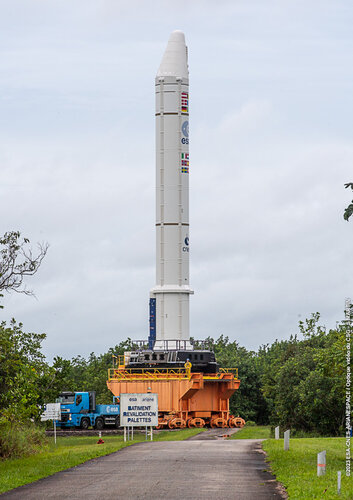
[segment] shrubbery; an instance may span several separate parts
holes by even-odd
[[[8,422],[0,424],[0,459],[15,458],[32,454],[37,452],[47,446],[48,442],[44,429],[32,423],[27,423],[26,425],[12,424]]]
[[[241,383],[239,388],[230,399],[230,410],[235,416],[239,415],[247,421],[254,421],[258,424],[277,426],[315,435],[343,435],[345,414],[345,382],[346,350],[345,339],[347,326],[345,322],[339,323],[336,328],[328,331],[320,323],[320,313],[315,313],[307,320],[299,322],[299,331],[302,338],[294,335],[288,340],[277,341],[260,347],[257,352],[248,350],[228,338],[221,335],[217,340],[210,338],[206,339],[207,347],[214,351],[220,367],[237,367]]]

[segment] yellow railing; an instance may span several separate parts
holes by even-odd
[[[233,374],[235,379],[237,380],[238,378],[238,368],[220,368],[220,370],[218,373],[212,374],[204,374],[204,380],[218,380],[223,378],[224,376],[224,374]]]
[[[165,379],[174,380],[189,379],[190,375],[188,371],[184,368],[166,369],[161,370],[159,369],[154,369],[150,368],[146,369],[121,369],[113,368],[108,370],[108,380],[117,380],[121,381],[128,380],[154,380]]]
[[[163,369],[146,368],[136,369],[128,369],[119,365],[119,368],[113,368],[108,370],[108,381],[115,380],[123,381],[134,380],[159,380],[163,379],[174,380],[190,379],[192,374],[191,369],[191,363],[190,366],[185,366],[185,368]],[[238,368],[221,368],[219,372],[215,374],[204,374],[204,380],[218,380],[223,378],[224,374],[234,374],[235,379],[238,379]]]
[[[220,368],[220,373],[233,373],[236,379],[238,378],[238,368]]]

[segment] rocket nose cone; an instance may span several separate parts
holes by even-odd
[[[185,44],[185,36],[183,32],[179,30],[176,30],[172,32],[169,39],[169,43],[171,41],[177,42],[175,41],[181,42]]]
[[[189,74],[188,70],[187,49],[185,42],[185,36],[182,31],[176,30],[171,33],[170,37],[157,74],[157,77],[164,76],[174,76],[184,78],[188,78]]]

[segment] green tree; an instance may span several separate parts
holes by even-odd
[[[338,435],[342,430],[344,415],[344,329],[342,324],[335,330],[331,330],[327,333],[325,328],[319,324],[320,316],[317,312],[304,322],[299,322],[299,329],[304,339],[299,341],[296,335],[288,341],[276,342],[259,353],[262,365],[262,382],[263,392],[268,404],[272,424],[299,430],[312,431],[322,434]]]
[[[48,369],[44,356],[41,352],[41,346],[46,334],[27,333],[23,331],[21,323],[17,324],[13,319],[8,327],[4,321],[0,326],[0,421],[23,422],[30,418],[37,418],[41,410],[38,407],[40,379]]]
[[[353,199],[352,201],[346,208],[343,216],[346,221],[349,221],[349,218],[352,216],[353,212]],[[353,191],[353,183],[347,183],[344,185],[346,189],[350,187]]]
[[[0,239],[0,297],[2,297],[1,291],[22,293],[29,295],[33,295],[33,291],[27,288],[23,282],[25,277],[34,275],[38,270],[48,250],[48,243],[38,244],[38,250],[35,255],[29,244],[30,242],[28,238],[21,238],[20,232],[12,231],[4,234]]]

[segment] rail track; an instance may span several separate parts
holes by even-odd
[[[104,429],[99,431],[95,429],[83,430],[78,429],[72,430],[57,430],[55,434],[59,437],[82,436],[98,436],[100,431],[101,433],[102,436],[121,435],[124,433],[123,429]],[[145,433],[145,427],[141,428],[142,429],[135,428],[133,433]],[[53,430],[46,430],[46,435],[51,436],[55,435]],[[153,433],[157,433],[162,432],[154,428]],[[164,429],[170,432],[172,432],[176,430]]]
[[[102,436],[105,435],[119,435],[123,434],[123,429],[104,429],[99,431],[94,429],[82,430],[78,429],[68,430],[69,429],[61,430],[57,429],[56,434],[58,436],[64,437],[71,436],[98,436],[100,431]],[[50,436],[54,436],[54,430],[46,430],[46,435]]]

